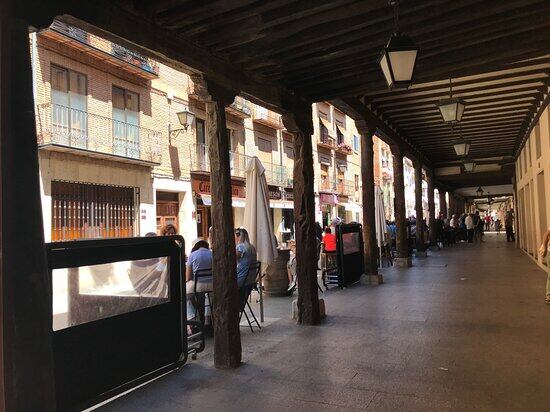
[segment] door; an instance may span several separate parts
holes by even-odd
[[[208,231],[211,225],[211,218],[210,207],[203,205],[197,205],[196,215],[197,227],[197,235],[199,238],[208,239],[209,235]]]
[[[178,193],[166,192],[157,192],[156,209],[156,214],[157,218],[156,222],[157,226],[157,234],[161,235],[160,234],[162,228],[168,224],[173,224],[178,230],[178,222],[179,206]]]
[[[130,158],[140,158],[139,114],[139,94],[114,86],[112,89],[113,117],[113,154]]]

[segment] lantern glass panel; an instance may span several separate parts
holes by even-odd
[[[458,157],[459,156],[464,156],[468,154],[469,152],[470,147],[470,143],[466,141],[459,141],[454,144],[454,149]]]
[[[412,80],[417,54],[417,50],[406,50],[404,51],[388,51],[389,59],[393,73],[395,82],[411,82]]]
[[[388,87],[392,87],[393,85],[393,81],[392,76],[389,65],[388,64],[387,53],[383,51],[382,56],[380,62],[380,66],[382,70],[384,76],[387,83]]]
[[[466,162],[465,161],[464,166],[465,171],[470,172],[472,172],[473,171],[475,167],[475,163],[473,162]]]

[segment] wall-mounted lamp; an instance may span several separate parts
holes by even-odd
[[[176,113],[179,122],[182,128],[173,129],[170,122],[168,126],[169,132],[169,139],[171,140],[173,136],[174,138],[178,136],[183,130],[187,131],[187,130],[193,123],[195,119],[195,114],[190,111],[187,108],[182,111]]]

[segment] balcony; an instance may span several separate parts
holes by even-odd
[[[95,114],[51,103],[37,106],[37,142],[40,149],[68,152],[102,158],[114,159],[128,163],[136,163],[150,166],[159,165],[161,161],[161,132],[151,130]]]
[[[83,30],[56,20],[55,19],[49,29],[42,31],[40,35],[53,41],[62,44],[63,48],[69,48],[78,51],[133,74],[139,77],[151,80],[157,78],[159,74],[159,68],[158,63],[138,53],[87,32]]]
[[[269,185],[283,187],[292,187],[292,177],[287,168],[283,166],[265,162],[261,162],[265,169],[266,180]],[[208,146],[204,144],[190,144],[191,172],[197,172],[210,173],[210,162],[208,156]],[[230,151],[230,162],[231,176],[246,179],[246,168],[251,156],[244,155],[236,152]]]
[[[282,123],[281,117],[279,114],[257,105],[254,105],[254,108],[252,116],[253,117],[253,121],[275,129],[283,129],[284,127]]]
[[[355,183],[351,181],[345,180],[341,180],[343,181],[338,181],[336,184],[336,189],[338,194],[343,196],[354,197],[355,197],[356,192],[355,187]]]
[[[321,134],[318,139],[317,144],[318,146],[326,149],[331,150],[335,149],[336,145],[335,139],[331,137],[327,134]]]
[[[343,143],[339,143],[335,148],[335,151],[338,153],[348,156],[353,154],[353,150],[350,145],[347,144],[342,142]]]
[[[251,103],[245,99],[237,95],[234,101],[230,106],[229,105],[226,109],[227,112],[241,118],[246,118],[251,116],[252,109],[251,108]]]
[[[337,193],[337,188],[335,182],[331,180],[327,179],[320,179],[318,182],[318,192],[333,193]]]

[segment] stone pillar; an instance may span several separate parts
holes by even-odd
[[[213,241],[212,247],[213,253],[212,269],[213,273],[213,294],[215,298],[213,305],[214,349],[214,364],[216,368],[225,369],[238,367],[241,362],[241,345],[239,319],[239,298],[236,273],[236,253],[234,237],[229,146],[225,114],[225,107],[233,102],[235,94],[221,87],[206,80],[200,76],[196,75],[191,77],[195,85],[195,91],[201,100],[205,102],[206,110],[205,130],[211,169],[211,206]]]
[[[428,200],[429,216],[429,223],[428,221],[429,229],[429,234],[430,248],[437,248],[437,232],[435,214],[434,188],[433,172],[427,169],[427,175],[426,173],[427,181]]]
[[[443,216],[445,219],[447,217],[448,211],[447,203],[445,194],[446,194],[445,190],[441,188],[439,190],[440,211],[440,212]]]
[[[311,106],[307,105],[297,112],[283,114],[282,118],[285,128],[294,135],[294,157],[293,184],[296,248],[296,271],[298,286],[298,323],[309,325],[319,324],[321,318],[318,294],[317,271],[317,246],[315,230],[315,206],[312,140],[313,128]]]
[[[405,198],[404,176],[403,157],[404,155],[402,149],[396,145],[391,147],[393,158],[394,184],[395,202],[395,220],[397,228],[396,242],[397,252],[397,256],[394,260],[395,267],[408,267],[412,266],[411,259],[408,248],[406,213]]]
[[[413,163],[415,171],[415,200],[416,222],[416,257],[423,257],[427,256],[424,243],[424,227],[423,216],[422,193],[422,163],[416,159]]]
[[[0,373],[2,381],[0,385],[0,410],[36,410],[55,411],[54,367],[53,362],[51,281],[47,270],[40,194],[35,112],[33,97],[28,24],[13,14],[16,5],[10,0],[0,2],[0,226],[0,332]]]
[[[362,203],[364,254],[364,274],[360,281],[365,284],[379,284],[383,283],[383,279],[382,275],[378,274],[378,259],[379,251],[376,238],[375,207],[374,166],[373,138],[374,134],[374,130],[369,128],[365,121],[356,121],[357,129],[361,137],[361,167],[362,189]]]

